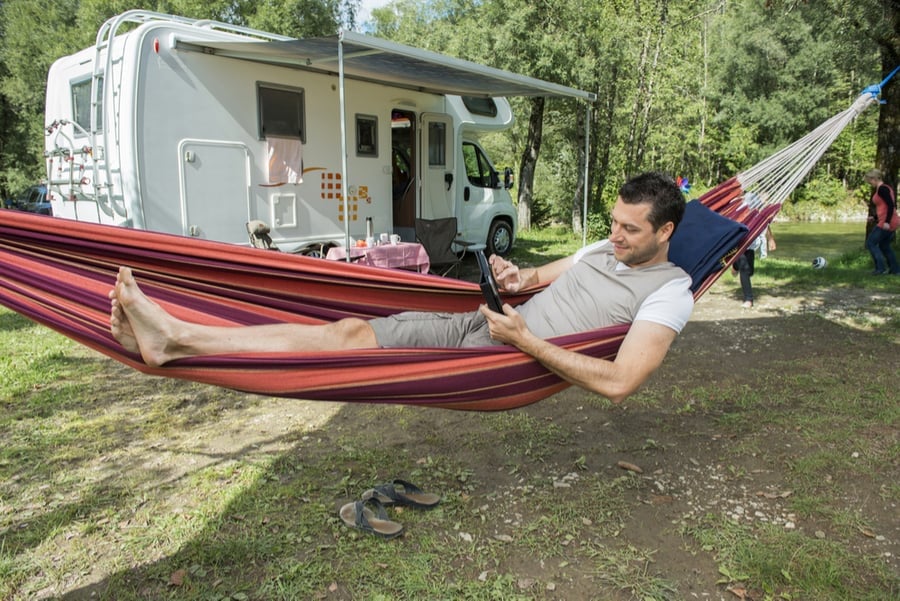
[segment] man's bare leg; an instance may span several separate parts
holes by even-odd
[[[122,267],[119,272],[115,289],[110,292],[112,307],[110,321],[112,334],[126,349],[139,352],[149,366],[159,366],[175,359],[203,355],[266,352],[287,352],[360,348],[372,348],[377,346],[374,332],[365,320],[351,318],[321,325],[285,324],[227,327],[202,325],[177,319],[147,297],[139,287],[130,268]]]

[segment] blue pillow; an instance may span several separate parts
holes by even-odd
[[[692,278],[691,290],[695,291],[708,276],[724,267],[723,258],[744,240],[749,230],[747,226],[722,216],[695,200],[687,203],[684,217],[678,226],[670,242],[669,260],[685,270]]]

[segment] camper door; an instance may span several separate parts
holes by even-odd
[[[420,169],[422,185],[422,193],[420,201],[420,218],[431,219],[450,217],[455,215],[454,202],[456,185],[454,163],[454,131],[451,118],[447,115],[434,113],[422,113],[422,125],[420,132],[423,140],[420,146]]]
[[[239,142],[191,139],[184,139],[179,144],[179,175],[181,187],[181,206],[183,235],[233,243],[244,243],[247,239],[246,224],[250,219],[249,210],[250,152],[246,145]]]

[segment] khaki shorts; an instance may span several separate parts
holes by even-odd
[[[385,348],[408,348],[412,347],[455,348],[490,346],[502,344],[491,339],[486,319],[479,311],[464,313],[405,312],[387,317],[373,319],[368,322],[373,329],[379,346]]]

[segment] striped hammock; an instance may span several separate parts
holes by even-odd
[[[511,347],[460,349],[374,349],[333,352],[276,353],[203,357],[178,360],[158,369],[146,366],[139,356],[124,350],[109,333],[109,302],[107,296],[120,265],[132,266],[144,292],[180,319],[215,325],[244,325],[280,322],[321,323],[349,316],[365,317],[382,316],[405,310],[472,311],[482,302],[479,288],[472,283],[409,272],[368,267],[150,232],[71,221],[0,209],[0,303],[91,348],[147,374],[191,380],[258,394],[315,400],[413,404],[470,410],[503,410],[537,402],[570,385],[529,356]],[[878,97],[868,91],[848,109],[759,165],[725,182],[688,205],[688,215],[699,215],[699,223],[686,219],[673,238],[671,258],[693,276],[695,298],[707,290],[741,251],[765,230],[793,188],[798,185],[844,127]],[[629,326],[619,325],[553,339],[558,346],[594,357],[613,360]],[[725,227],[722,236],[710,240],[707,214],[738,227]],[[528,293],[506,297],[514,305],[528,298]]]

